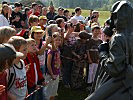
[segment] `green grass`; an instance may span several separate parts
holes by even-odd
[[[107,20],[105,19],[108,19],[110,15],[110,12],[108,11],[99,11],[100,15],[99,17],[99,21],[100,25],[102,25],[103,26],[105,21]],[[82,16],[86,17],[89,16],[89,10],[82,10]],[[70,13],[74,11],[74,9],[67,9],[71,12]]]
[[[83,90],[74,90],[68,89],[64,87],[62,86],[64,85],[60,85],[59,88],[58,93],[58,97],[57,95],[56,100],[83,100],[87,97],[89,93],[87,91]]]

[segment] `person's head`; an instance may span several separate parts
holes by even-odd
[[[79,21],[80,25],[80,31],[83,31],[85,28],[85,23],[83,21]]]
[[[57,48],[61,45],[62,41],[62,40],[61,36],[59,32],[54,32],[52,36],[55,48],[56,47]]]
[[[27,43],[26,39],[22,38],[24,37],[16,36],[12,36],[8,41],[8,43],[13,45],[16,50],[16,51],[21,52],[24,54],[23,58],[17,58],[20,59],[25,59],[27,55]]]
[[[75,16],[75,12],[72,12],[71,17]]]
[[[81,31],[78,36],[79,36],[80,39],[85,40],[92,38],[91,37],[91,35],[84,31]]]
[[[68,17],[69,15],[69,10],[65,9],[67,10],[64,10],[64,16]]]
[[[58,18],[57,17],[56,22],[58,26],[58,27],[63,28],[65,27],[65,23],[63,18]]]
[[[47,21],[47,17],[45,16],[40,16],[39,19],[39,25],[46,25]]]
[[[34,2],[33,2],[31,6],[33,8],[31,9],[37,10],[38,8],[38,4]]]
[[[93,36],[95,37],[99,37],[98,36],[101,32],[101,27],[100,29],[99,25],[93,25],[91,28]]]
[[[23,57],[23,53],[17,52],[16,51],[14,47],[10,44],[0,44],[0,64],[1,68],[0,66],[0,72],[4,71],[6,69],[11,67],[13,63],[13,62],[16,58],[17,57]]]
[[[93,12],[92,10],[92,16],[96,16],[97,21],[99,17],[99,11],[94,10]]]
[[[77,16],[81,15],[82,12],[80,7],[76,7],[75,10],[76,15],[79,15]]]
[[[25,40],[27,41],[28,52],[30,53],[34,53],[37,52],[36,45],[36,41],[34,39],[30,38]]]
[[[59,7],[58,10],[58,15],[59,15],[63,16],[64,8],[63,7]]]
[[[29,22],[28,20],[30,26],[32,27],[33,26],[38,26],[39,20],[39,18],[37,16],[33,15],[32,14],[29,18]]]
[[[15,2],[14,5],[16,11],[19,12],[22,8],[22,4],[18,2]]]
[[[104,37],[105,41],[110,40],[114,32],[113,31],[109,26],[104,26],[106,27],[102,30],[104,34]]]
[[[15,35],[16,34],[16,30],[13,28],[6,26],[2,27],[0,27],[0,44],[5,43],[9,40],[10,37]]]
[[[29,14],[27,13],[31,10],[30,9],[29,7],[25,7],[24,12],[27,16]]]
[[[46,31],[46,36],[51,36],[52,34],[50,33],[58,32],[58,25],[56,24],[49,24],[51,25],[47,26],[46,30],[45,33]]]
[[[3,0],[2,5],[7,4],[8,5],[10,4],[6,1],[4,1]]]
[[[53,13],[54,11],[55,13],[55,9],[54,6],[49,6],[49,11]]]
[[[47,14],[47,7],[43,7],[42,10],[42,16],[46,16]]]
[[[8,18],[9,6],[6,4],[5,3],[2,7],[1,14],[2,14],[7,18]]]
[[[31,29],[31,38],[35,39],[37,42],[37,40],[41,40],[44,34],[44,30],[41,30],[43,29],[39,26],[33,26]]]

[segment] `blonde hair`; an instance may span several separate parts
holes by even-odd
[[[4,39],[9,39],[10,37],[15,35],[16,31],[15,29],[7,26],[3,26],[5,27],[0,27],[0,44],[1,44],[6,40]]]
[[[36,43],[36,41],[32,38],[28,38],[30,39],[26,39],[28,45],[29,44],[33,42]]]
[[[62,38],[61,34],[58,32],[54,32],[52,36],[54,38],[58,37]]]
[[[26,39],[22,38],[24,37],[17,36],[13,36],[9,39],[8,43],[13,45],[16,50],[19,51],[19,50],[22,45],[26,45],[27,43]]]

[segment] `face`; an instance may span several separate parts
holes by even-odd
[[[31,26],[38,26],[39,21],[35,21],[37,22],[30,23]]]
[[[5,14],[9,12],[9,7],[7,6],[8,7],[4,7],[3,10]]]
[[[100,29],[94,29],[93,32],[93,36],[97,36],[96,37],[101,33]]]
[[[58,12],[59,15],[63,15],[63,11],[65,11],[60,9]]]
[[[82,11],[80,10],[76,13],[79,15],[81,15]]]
[[[37,51],[36,47],[36,43],[34,42],[32,42],[28,44],[28,52],[35,53]]]
[[[47,20],[45,19],[41,19],[40,21],[39,19],[39,24],[45,25],[47,22]]]
[[[47,13],[47,9],[43,9],[42,13],[45,17]]]
[[[38,40],[42,39],[43,35],[43,32],[35,32],[34,35],[34,39],[37,40]]]
[[[65,27],[65,23],[64,20],[60,23],[60,27],[63,28]]]
[[[57,37],[55,38],[54,39],[54,43],[55,47],[59,47],[60,46],[62,41],[61,38],[62,37]]]
[[[25,56],[21,59],[25,59],[27,55],[28,52],[27,47],[27,43],[26,45],[22,45],[19,50],[19,52],[23,53],[24,55]]]
[[[54,7],[52,6],[50,6],[49,9],[50,12],[54,12]]]

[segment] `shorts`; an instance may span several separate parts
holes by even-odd
[[[57,96],[57,93],[59,81],[59,74],[55,80],[51,80],[51,76],[47,74],[46,74],[45,78],[45,82],[48,82],[49,81],[48,85],[46,85],[44,89],[46,100],[50,100],[48,99],[52,96]]]

